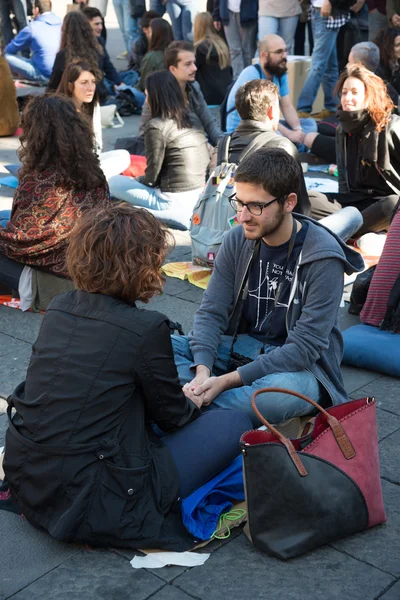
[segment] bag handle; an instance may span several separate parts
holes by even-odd
[[[320,413],[324,415],[336,441],[342,453],[347,460],[353,458],[356,454],[355,450],[350,440],[338,419],[329,413],[313,400],[302,394],[294,391],[282,388],[263,388],[255,392],[252,397],[252,408],[259,419],[281,442],[286,448],[300,475],[306,476],[307,472],[302,462],[291,441],[269,423],[261,414],[256,405],[255,398],[262,393],[277,392],[292,395],[304,400],[314,406]]]

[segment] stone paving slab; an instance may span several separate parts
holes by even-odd
[[[167,585],[154,595],[151,600],[190,600],[198,597],[191,596],[171,585]]]
[[[396,577],[400,577],[400,486],[382,480],[382,484],[384,500],[384,504],[387,517],[387,523],[372,528],[354,536],[348,537],[331,545],[338,550],[346,553],[357,559],[380,569]]]
[[[357,390],[358,397],[372,396],[376,396],[377,407],[400,416],[400,380],[399,378],[382,375],[376,383],[376,385],[373,381],[363,385],[363,387]]]
[[[400,486],[400,430],[398,430],[387,437],[379,444],[381,468],[381,476],[390,481]],[[400,554],[399,556],[399,564],[400,562]]]
[[[70,558],[82,551],[80,546],[61,543],[54,540],[48,535],[33,528],[23,517],[4,511],[0,511],[0,600],[6,599],[52,570]],[[51,599],[51,594],[45,594],[41,596]],[[31,599],[33,596],[25,596]]]
[[[399,581],[389,588],[388,591],[381,596],[380,597],[381,600],[399,600],[400,596],[400,581]]]
[[[108,551],[89,550],[83,550],[54,570],[45,575],[14,596],[12,600],[68,600],[82,598],[101,600],[121,600],[125,598],[131,598],[135,600],[144,600],[159,590],[165,585],[164,581],[143,569],[137,570],[132,568],[127,560]]]
[[[185,573],[174,581],[175,585],[187,593],[208,600],[220,600],[225,597],[231,600],[242,600],[248,596],[253,600],[301,600],[309,598],[316,600],[337,600],[341,598],[348,600],[374,600],[396,579],[392,576],[329,547],[325,547],[301,557],[288,561],[282,561],[257,552],[243,534],[229,544],[221,551],[214,553],[204,565]]]
[[[1,333],[6,334],[21,341],[32,344],[36,341],[37,337],[43,317],[41,313],[24,312],[18,309],[8,307],[1,305],[0,310]]]
[[[400,417],[379,408],[377,408],[377,416],[378,434],[378,438],[380,442],[382,440],[392,433],[400,429]]]

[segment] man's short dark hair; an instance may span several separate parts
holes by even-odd
[[[82,8],[82,12],[87,18],[90,21],[95,18],[101,17],[99,18],[103,19],[103,16],[99,9],[95,7],[91,7],[85,6],[87,7]]]
[[[34,7],[39,9],[40,14],[42,14],[46,12],[50,12],[52,9],[52,4],[51,0],[35,0],[34,3]]]
[[[235,106],[242,120],[265,121],[270,107],[276,102],[279,97],[279,91],[277,86],[272,81],[266,80],[256,79],[247,82],[238,89],[235,98]]]
[[[298,162],[284,150],[279,148],[261,148],[248,156],[241,161],[234,175],[235,182],[246,183],[256,186],[260,186],[271,195],[280,199],[281,205],[290,193],[298,193],[300,182],[300,172]]]
[[[194,53],[194,46],[190,42],[184,41],[174,41],[169,45],[164,54],[164,62],[166,70],[171,66],[177,67],[179,60],[178,56],[180,52],[190,52]]]
[[[140,20],[140,24],[141,28],[148,28],[152,20],[156,18],[160,18],[162,16],[158,12],[153,10],[150,10],[145,12],[142,16]]]

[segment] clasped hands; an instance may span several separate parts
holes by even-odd
[[[208,406],[219,394],[228,389],[242,386],[242,381],[237,371],[220,376],[212,376],[209,368],[203,365],[196,366],[196,377],[190,382],[185,384],[182,389],[184,394],[200,408],[203,406]]]

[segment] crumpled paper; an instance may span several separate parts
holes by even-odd
[[[200,566],[204,564],[211,554],[197,553],[186,551],[188,552],[152,552],[143,557],[135,556],[130,562],[133,568],[137,569],[146,568],[161,568],[170,565],[174,565],[190,567]]]

